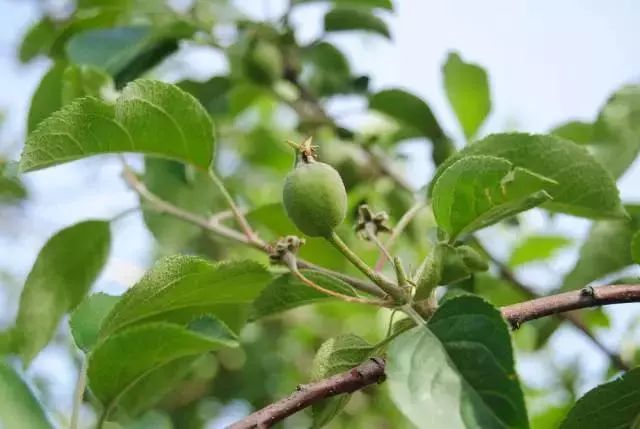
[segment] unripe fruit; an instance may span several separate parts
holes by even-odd
[[[328,237],[336,227],[344,221],[347,208],[347,196],[344,184],[338,172],[328,164],[313,161],[309,163],[301,162],[286,176],[283,192],[283,202],[288,217],[293,221],[297,228],[305,234],[312,237]]]
[[[281,77],[283,72],[282,55],[276,46],[268,42],[262,41],[257,41],[254,45],[250,47],[244,59],[244,69],[248,78],[259,84],[270,85]]]

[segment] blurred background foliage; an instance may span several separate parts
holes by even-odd
[[[349,192],[350,217],[339,232],[368,263],[375,264],[379,256],[373,244],[359,240],[353,232],[357,205],[365,202],[375,209],[388,211],[393,226],[413,204],[412,190],[425,194],[412,179],[416,167],[405,158],[423,156],[419,161],[428,171],[456,148],[484,134],[482,125],[492,108],[490,80],[482,66],[464,60],[464,54],[452,52],[443,62],[442,88],[459,123],[454,131],[445,129],[425,100],[401,88],[372,88],[370,76],[352,63],[335,34],[356,33],[357,37],[389,39],[393,37],[387,22],[394,15],[391,0],[291,1],[287,2],[203,0],[168,2],[145,0],[79,0],[75,2],[39,2],[40,17],[23,35],[15,55],[23,64],[48,58],[48,68],[31,99],[26,126],[30,132],[45,118],[75,98],[88,95],[110,100],[127,82],[142,76],[173,82],[197,98],[213,118],[218,142],[216,164],[232,194],[249,210],[248,219],[266,241],[297,232],[280,205],[282,179],[294,162],[285,140],[299,141],[312,134],[319,147],[320,159],[338,169]],[[328,301],[288,311],[248,325],[241,333],[243,348],[223,350],[198,359],[159,402],[155,410],[139,416],[122,417],[126,428],[217,428],[294,390],[296,386],[309,380],[313,356],[325,339],[351,331],[374,343],[384,337],[392,316],[387,311]],[[628,250],[631,235],[638,230],[637,220],[594,222],[583,245],[556,227],[557,216],[537,209],[534,215],[515,218],[480,233],[481,241],[504,262],[484,274],[464,274],[454,288],[478,293],[498,306],[512,304],[555,289],[570,289],[636,274]],[[615,373],[615,368],[589,373],[589,379],[583,381],[577,360],[555,361],[558,343],[549,344],[554,335],[571,344],[588,342],[568,326],[557,332],[557,320],[545,319],[524,325],[514,335],[533,428],[553,428],[579,394]],[[605,103],[594,122],[571,122],[556,128],[554,132],[591,147],[613,174],[618,177],[632,164],[640,138],[640,98],[637,87],[629,87]],[[181,252],[200,255],[216,260],[249,256],[266,263],[267,257],[241,245],[203,233],[198,227],[147,209],[143,203],[142,221],[154,240],[142,263],[147,266],[160,256]],[[226,209],[224,202],[206,176],[176,161],[132,158],[147,187],[162,198],[195,213],[206,215]],[[30,205],[30,189],[17,174],[15,162],[21,143],[5,134],[0,161],[0,227],[3,235],[15,237],[0,243],[5,265],[13,258],[9,244],[24,237],[31,224],[20,220],[26,212],[47,207]],[[328,425],[332,428],[394,428],[411,427],[388,399],[385,386],[374,386],[354,394],[345,411]],[[73,365],[61,370],[67,380],[60,388],[46,375],[59,369],[46,357],[26,376],[61,426],[67,426],[69,406],[56,395],[74,382]],[[414,269],[428,250],[434,222],[429,210],[421,210],[394,247],[409,267]],[[320,239],[308,239],[300,256],[324,266],[358,275],[333,248]],[[620,351],[627,360],[640,364],[637,312],[617,325]],[[77,163],[87,175],[73,186],[98,194],[109,192],[94,186],[97,173],[118,177],[117,162],[101,168],[104,157]],[[1,266],[2,305],[10,310],[17,301],[22,280]],[[579,315],[588,328],[604,332],[612,327],[607,312],[593,310]],[[189,49],[205,49],[215,71],[203,73],[180,54]],[[64,324],[52,347],[73,360],[78,355]],[[100,281],[98,289],[122,291],[140,269]],[[114,233],[130,244],[139,239],[126,217],[115,224]],[[321,20],[322,31],[312,38],[298,36],[307,19]],[[308,427],[312,422],[307,413],[299,413],[281,425],[288,428]],[[523,291],[499,270],[513,270],[534,287]],[[247,10],[270,7],[267,19],[259,20]],[[536,279],[541,269],[553,272],[540,288]],[[82,411],[88,425],[94,412],[88,404]],[[407,152],[406,141],[429,149]],[[602,142],[616,143],[614,152],[607,152]],[[71,199],[77,190],[70,187],[62,191]],[[555,268],[568,267],[564,280]],[[11,309],[0,322],[10,324]],[[582,258],[572,269],[578,248]],[[544,367],[544,382],[536,375]],[[594,356],[598,350],[583,344]],[[110,270],[129,268],[124,263]]]

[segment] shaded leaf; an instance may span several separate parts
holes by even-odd
[[[628,206],[628,211],[637,219],[616,221],[600,221],[593,224],[585,241],[581,246],[578,260],[573,269],[564,277],[562,290],[571,290],[581,288],[598,279],[627,267],[633,263],[631,243],[633,236],[640,226],[638,215],[640,215],[638,207]]]
[[[387,38],[391,37],[389,30],[385,22],[380,18],[368,11],[362,9],[350,8],[341,8],[331,9],[324,17],[324,28],[326,32],[332,32],[360,30],[376,33]]]
[[[330,43],[324,41],[313,45],[306,49],[303,54],[303,58],[306,68],[303,77],[311,90],[316,94],[323,96],[349,92],[353,89],[350,66],[346,57],[337,47]]]
[[[334,4],[342,6],[351,6],[375,8],[381,8],[391,10],[393,7],[391,0],[329,0]],[[293,0],[293,4],[300,4],[326,1],[328,0]]]
[[[548,201],[551,197],[545,190],[551,191],[557,182],[525,169],[515,166],[507,160],[490,156],[466,156],[453,163],[440,174],[433,188],[432,195],[432,204],[434,215],[439,226],[450,235],[451,239],[487,226]]]
[[[62,98],[62,89],[64,72],[67,65],[63,62],[53,63],[52,66],[43,77],[34,94],[32,97],[27,120],[27,131],[31,132],[45,119],[62,107],[63,103]]]
[[[550,135],[535,135],[520,133],[507,133],[505,134],[494,134],[466,147],[446,160],[438,169],[432,182],[431,189],[438,179],[449,166],[464,157],[475,155],[486,155],[504,158],[516,166],[556,181],[558,185],[548,190],[553,200],[544,204],[544,208],[577,216],[599,219],[604,218],[625,218],[626,213],[620,201],[618,190],[610,174],[583,148],[569,141]]]
[[[437,121],[430,108],[423,100],[408,92],[398,89],[387,89],[374,94],[369,101],[369,108],[385,114],[397,120],[403,125],[410,127],[422,135],[434,141],[444,138],[444,133]]]
[[[405,415],[419,428],[439,429],[474,428],[528,428],[528,421],[523,397],[514,367],[513,354],[508,328],[499,311],[478,297],[468,295],[449,299],[438,309],[426,327],[416,327],[394,339],[389,346],[387,370],[388,382],[393,400]]]
[[[96,344],[101,325],[107,315],[120,298],[119,296],[114,296],[103,293],[96,293],[86,297],[78,306],[71,315],[69,322],[71,333],[78,348],[87,352]]]
[[[4,429],[21,429],[25,428],[34,429],[52,429],[53,427],[47,418],[40,404],[26,384],[16,372],[6,362],[0,362],[0,426]]]
[[[574,406],[560,426],[561,429],[579,429],[624,428],[636,429],[640,421],[640,372],[640,368],[635,368],[613,381],[599,386],[586,393]]]
[[[111,77],[100,69],[91,66],[83,65],[69,65],[65,70],[62,77],[62,103],[67,104],[77,98],[87,96],[91,96],[108,101],[116,96],[115,89]]]
[[[179,162],[164,159],[147,157],[145,161],[145,172],[143,178],[143,182],[150,191],[162,199],[189,212],[207,216],[213,207],[214,194],[210,179],[204,173],[196,172],[189,178],[187,167]],[[201,234],[201,228],[192,224],[163,213],[158,212],[150,208],[143,211],[144,222],[160,245],[172,252],[184,249],[190,242]],[[143,207],[147,207],[145,202],[141,201]]]
[[[589,145],[589,149],[595,158],[609,170],[614,177],[619,177],[624,173],[637,157],[640,150],[640,85],[626,86],[619,90],[611,96],[602,109],[594,125],[594,139],[593,144]]]
[[[77,306],[84,297],[106,262],[110,246],[110,229],[108,221],[85,221],[63,229],[50,238],[40,252],[26,280],[20,299],[20,304],[15,327],[14,338],[17,350],[27,365],[51,339],[63,315]]]
[[[167,56],[178,49],[178,38],[187,37],[194,31],[180,22],[176,24],[160,27],[138,26],[92,29],[75,34],[68,42],[66,46],[67,55],[70,61],[77,64],[91,65],[105,70],[114,77],[117,86],[120,87],[139,76],[143,73],[157,64]]]
[[[194,96],[206,109],[212,117],[222,116],[228,113],[230,109],[229,92],[233,87],[230,79],[223,76],[216,76],[204,82],[189,81],[191,80],[182,81],[177,84],[180,88]]]
[[[301,306],[307,305],[319,302],[325,302],[334,300],[336,299],[309,287],[296,278],[293,274],[289,273],[280,276],[267,285],[256,299],[253,304],[250,316],[250,320],[255,320]],[[300,270],[309,279],[320,286],[349,296],[357,296],[352,287],[340,280],[325,274],[308,270]]]
[[[114,106],[90,97],[77,99],[49,117],[28,137],[20,162],[22,171],[31,171],[97,154],[121,152],[137,152],[180,160],[204,169],[211,163],[214,147],[212,124],[206,112],[194,98],[174,85],[148,80],[139,80],[126,87]]]
[[[549,259],[559,250],[571,244],[571,240],[564,236],[544,235],[534,235],[525,238],[515,247],[511,254],[508,264],[512,267],[523,265],[532,262],[543,261]]]
[[[238,343],[227,335],[213,335],[208,332],[199,332],[176,324],[159,322],[135,326],[110,336],[98,344],[89,357],[88,375],[89,381],[89,386],[94,394],[107,408],[111,408],[123,393],[132,386],[143,376],[177,359],[188,356],[192,356],[223,347],[236,347]],[[126,359],[122,358],[122,351],[126,351]]]
[[[126,390],[118,399],[118,409],[124,411],[128,417],[135,417],[152,408],[157,404],[181,382],[189,373],[198,357],[190,355],[172,361],[148,372],[133,385]]]
[[[631,249],[633,263],[640,264],[640,231],[634,234],[632,238]]]
[[[348,370],[362,363],[370,357],[374,347],[361,337],[353,334],[348,334],[328,339],[320,346],[313,361],[311,372],[311,381],[316,381],[324,379]],[[325,426],[346,406],[350,398],[350,394],[342,394],[316,403],[312,405],[313,419],[313,428],[319,428]]]
[[[477,132],[491,110],[491,104],[489,86],[487,74],[483,68],[475,64],[464,62],[457,53],[450,53],[443,67],[444,83],[447,96],[467,139],[471,139]]]
[[[217,317],[222,317],[223,313],[218,312],[219,306],[248,304],[254,300],[271,279],[270,275],[263,266],[253,261],[238,261],[213,264],[201,258],[190,256],[177,255],[162,259],[135,285],[127,291],[109,314],[103,323],[100,335],[104,338],[128,326],[150,320],[159,320],[173,322],[185,322],[201,314],[212,314]]]

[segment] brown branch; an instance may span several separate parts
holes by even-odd
[[[326,398],[345,393],[349,393],[363,388],[369,385],[383,381],[385,376],[384,371],[385,362],[380,358],[375,358],[350,370],[326,379],[300,387],[297,391],[285,398],[269,405],[228,427],[228,429],[238,429],[267,428],[289,416]],[[594,288],[589,288],[538,298],[501,308],[502,316],[515,328],[528,321],[585,308],[624,303],[640,302],[640,285],[610,285]]]
[[[231,425],[226,429],[235,429],[268,428],[287,417],[323,399],[346,393],[351,393],[372,384],[382,382],[385,377],[385,361],[379,358],[373,358],[350,370],[310,384],[299,386],[298,390],[287,397],[275,402],[237,422]]]
[[[538,298],[520,303],[502,307],[502,314],[511,324],[515,328],[519,327],[522,323],[548,316],[584,308],[615,304],[640,302],[640,285],[610,285],[598,287],[588,287],[578,290]]]

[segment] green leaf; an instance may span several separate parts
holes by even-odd
[[[120,298],[119,296],[114,296],[103,293],[97,293],[88,296],[81,302],[71,315],[69,322],[72,335],[77,346],[83,351],[88,352],[96,344],[102,322]]]
[[[76,307],[82,300],[102,269],[109,253],[110,243],[110,229],[108,221],[85,221],[63,229],[50,238],[40,252],[27,278],[21,295],[14,336],[17,349],[26,366],[51,339],[63,315]]]
[[[312,45],[304,51],[303,56],[304,63],[308,68],[308,72],[305,68],[305,79],[307,84],[315,94],[322,96],[330,95],[340,93],[346,93],[353,89],[352,84],[350,65],[346,57],[337,47],[325,41]]]
[[[40,404],[26,384],[16,372],[6,362],[0,362],[0,426],[4,429],[21,429],[25,428],[34,429],[52,429],[53,427],[47,418]]]
[[[393,9],[392,0],[331,0],[331,2],[337,5],[342,6],[350,6],[366,8],[381,8],[389,10]],[[294,4],[303,4],[324,1],[328,0],[293,0]]]
[[[571,121],[558,126],[551,130],[551,133],[557,136],[574,142],[582,145],[586,145],[590,143],[594,140],[594,126],[593,124],[581,121]]]
[[[209,177],[205,173],[195,172],[189,178],[187,167],[180,163],[170,160],[147,157],[145,161],[145,172],[143,178],[143,182],[150,191],[164,200],[170,202],[176,206],[193,213],[207,216],[213,207],[214,194]],[[170,251],[176,251],[183,250],[190,242],[201,234],[202,228],[150,208],[143,211],[143,215],[145,223],[159,244]],[[143,208],[147,204],[142,200]]]
[[[69,60],[77,64],[91,65],[105,70],[114,77],[117,87],[121,87],[154,66],[178,48],[178,39],[189,36],[194,30],[180,22],[176,24],[159,27],[143,26],[138,26],[92,29],[75,34],[67,43],[66,50]]]
[[[466,156],[453,163],[440,174],[433,188],[432,197],[432,205],[435,218],[439,226],[450,235],[452,240],[456,237],[488,226],[506,218],[544,203],[551,198],[549,194],[557,182],[523,168],[517,167],[505,159],[488,156]]]
[[[639,231],[634,234],[632,238],[631,247],[632,259],[634,263],[639,264],[640,264],[640,231]]]
[[[515,370],[509,330],[499,311],[478,297],[468,295],[448,299],[436,312],[426,327],[416,327],[394,339],[389,346],[388,361],[386,372],[392,399],[404,414],[419,428],[439,429],[462,428],[529,428],[523,396]]]
[[[635,368],[615,380],[597,387],[586,393],[572,408],[560,427],[562,429],[590,429],[613,428],[623,428],[636,429],[640,423],[640,374],[640,368]]]
[[[334,300],[336,299],[309,287],[303,283],[290,273],[287,273],[280,276],[267,285],[256,299],[253,304],[249,319],[253,321],[263,317],[274,315],[293,308],[320,302],[325,302]],[[337,278],[321,273],[308,270],[300,270],[309,279],[320,286],[333,291],[339,292],[345,295],[356,296],[356,294],[352,287]]]
[[[620,270],[632,264],[632,251],[631,244],[634,232],[638,230],[638,223],[634,221],[599,221],[594,223],[590,230],[586,240],[581,247],[579,257],[574,268],[564,277],[562,290],[572,290],[581,288],[596,280]]]
[[[508,265],[512,267],[515,267],[533,262],[548,260],[559,250],[569,245],[572,241],[564,236],[554,235],[534,235],[525,238],[515,247],[511,254]]]
[[[11,162],[8,163],[0,158],[0,204],[5,203],[14,203],[26,198],[28,194],[27,190],[18,176],[17,167],[17,163]]]
[[[421,135],[425,136],[433,141],[439,140],[445,137],[444,132],[440,126],[430,108],[423,100],[408,92],[398,89],[387,89],[374,94],[369,101],[369,108],[383,113],[400,122],[402,125],[410,127]]]
[[[75,99],[87,96],[91,96],[108,101],[116,96],[114,85],[111,77],[100,69],[91,66],[83,65],[70,65],[65,70],[62,77],[62,103],[67,104]]]
[[[487,155],[506,159],[517,167],[524,168],[532,172],[556,181],[558,185],[548,190],[553,200],[542,206],[547,209],[583,217],[598,219],[605,218],[625,218],[627,215],[620,201],[618,190],[612,177],[585,149],[569,141],[550,135],[533,135],[521,133],[508,133],[491,135],[466,147],[446,160],[438,169],[432,182],[431,189],[438,179],[449,166],[464,157],[475,155]]]
[[[193,329],[189,329],[177,324],[158,322],[135,326],[110,336],[98,344],[89,357],[88,375],[89,386],[94,394],[108,410],[112,408],[116,401],[143,376],[179,358],[196,355],[223,347],[234,347],[238,344],[225,333],[199,332]]]
[[[24,36],[19,49],[18,57],[22,63],[26,63],[30,61],[40,54],[48,52],[52,45],[57,34],[57,31],[55,23],[51,18],[46,17],[32,25]]]
[[[218,317],[223,317],[219,311],[226,306],[243,307],[252,302],[271,279],[270,275],[263,266],[253,261],[238,261],[213,264],[199,257],[177,255],[160,260],[139,282],[127,291],[109,314],[103,323],[100,336],[104,338],[128,326],[151,320],[159,320],[172,322],[189,320],[200,314],[212,314]]]
[[[66,68],[66,63],[60,62],[52,64],[52,66],[43,77],[31,100],[31,104],[29,109],[27,123],[27,129],[29,133],[36,129],[38,124],[62,107],[63,103],[62,96],[62,89],[64,72]]]
[[[194,96],[206,109],[213,118],[226,115],[230,110],[230,92],[234,86],[229,78],[222,76],[216,76],[204,82],[189,81],[191,80],[183,81],[177,84],[180,88]]]
[[[475,135],[491,110],[491,104],[489,86],[487,74],[483,68],[475,64],[464,62],[457,53],[450,53],[443,67],[444,85],[448,99],[462,127],[465,137],[469,140]]]
[[[22,171],[31,171],[97,154],[124,152],[137,152],[174,159],[193,164],[202,169],[207,169],[212,159],[214,148],[213,128],[210,118],[197,100],[174,85],[148,80],[139,80],[128,85],[113,106],[91,97],[77,99],[49,117],[28,138],[20,161]]]
[[[348,334],[332,338],[323,343],[318,350],[312,364],[311,375],[311,380],[316,381],[324,379],[348,370],[362,363],[370,357],[374,347],[361,337],[353,334]],[[313,428],[319,428],[325,426],[346,406],[350,398],[350,394],[343,394],[317,403],[312,405],[313,419]]]
[[[338,7],[327,12],[324,18],[324,28],[326,32],[334,32],[360,30],[376,33],[390,39],[391,37],[389,30],[385,22],[380,18],[368,11],[361,9],[354,8]]]
[[[118,399],[118,409],[124,411],[128,417],[135,417],[147,410],[151,409],[170,393],[178,384],[186,378],[193,367],[194,363],[200,356],[189,355],[172,361],[148,372],[133,385],[128,388]]]
[[[597,160],[609,170],[614,177],[618,178],[624,173],[637,157],[640,150],[640,85],[624,87],[611,96],[600,112],[594,126],[594,143],[588,147],[590,151]]]

